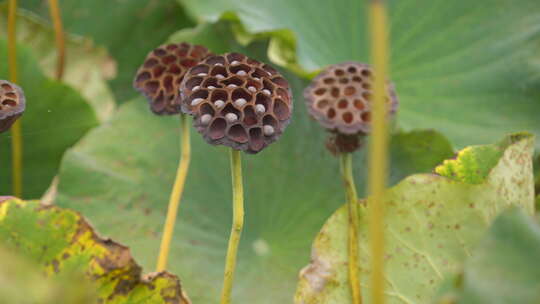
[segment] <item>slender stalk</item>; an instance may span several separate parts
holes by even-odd
[[[65,39],[60,10],[58,3],[58,0],[49,0],[49,5],[50,15],[53,22],[55,34],[56,43],[57,51],[57,56],[56,79],[61,80],[63,76],[65,63]]]
[[[23,165],[22,156],[23,151],[22,144],[22,132],[21,121],[20,119],[15,122],[11,128],[12,142],[12,191],[14,196],[22,197],[22,169]],[[11,82],[16,83],[18,82],[17,51],[16,42],[16,24],[17,0],[9,0],[8,17],[8,55],[9,77]]]
[[[371,282],[371,304],[385,304],[384,291],[384,217],[383,194],[385,187],[387,175],[388,140],[387,111],[384,100],[385,90],[385,84],[387,77],[387,60],[388,56],[386,11],[384,0],[371,0],[370,7],[371,54],[375,73],[374,81],[373,122],[372,140],[369,149],[369,181],[368,192],[371,197],[369,204],[369,223],[371,263],[372,267],[370,282]]]
[[[184,115],[180,115],[181,124],[180,128],[181,138],[181,154],[174,184],[170,197],[165,225],[160,248],[160,251],[157,263],[157,271],[163,271],[166,269],[174,227],[183,191],[191,157],[190,134],[189,119]]]
[[[352,302],[354,304],[361,304],[362,302],[360,284],[359,263],[358,240],[358,217],[357,194],[352,171],[352,157],[351,153],[343,153],[340,157],[341,172],[346,191],[348,211],[348,255],[349,281],[351,290]]]
[[[228,246],[225,269],[223,287],[221,297],[221,304],[227,304],[231,303],[231,294],[237,255],[238,247],[243,227],[244,217],[242,173],[240,152],[235,150],[231,149],[230,154],[231,171],[232,175],[233,197],[233,222]]]

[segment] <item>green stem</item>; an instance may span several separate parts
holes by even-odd
[[[227,304],[231,303],[231,295],[238,248],[239,243],[243,227],[244,217],[243,187],[242,178],[241,157],[240,152],[232,149],[230,151],[230,158],[232,178],[233,196],[233,222],[228,246],[225,269],[223,287],[221,297],[221,304]]]
[[[56,44],[57,50],[57,56],[56,79],[61,80],[63,76],[65,63],[65,39],[60,10],[58,3],[58,0],[49,0],[49,5],[50,15],[53,22],[54,27]]]
[[[180,203],[185,184],[191,157],[190,134],[189,120],[186,115],[180,114],[181,126],[180,125],[181,140],[181,154],[175,180],[169,201],[167,216],[161,243],[157,266],[157,271],[162,271],[166,270],[172,237]]]
[[[359,263],[358,240],[358,215],[358,202],[356,188],[352,168],[352,157],[351,153],[342,153],[340,157],[341,172],[346,192],[348,211],[348,258],[349,280],[353,304],[361,304],[362,302],[360,284]]]
[[[23,193],[22,182],[22,170],[23,164],[22,155],[23,151],[22,144],[22,132],[21,121],[20,119],[15,122],[11,128],[12,140],[12,189],[13,195],[21,198]],[[8,17],[8,61],[10,82],[18,83],[17,51],[16,42],[16,29],[17,7],[17,0],[9,0]]]
[[[370,11],[371,47],[371,53],[375,75],[374,82],[374,97],[372,105],[372,137],[369,149],[369,183],[368,192],[370,196],[369,205],[369,221],[371,268],[370,285],[372,304],[385,304],[384,291],[384,214],[383,195],[386,183],[388,162],[388,150],[387,107],[384,100],[385,92],[385,84],[387,77],[388,50],[387,39],[387,29],[386,10],[384,0],[371,0]]]

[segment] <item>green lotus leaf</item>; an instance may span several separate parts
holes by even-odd
[[[43,75],[38,63],[31,50],[26,45],[20,44],[18,48],[19,85],[24,91],[26,98],[26,111],[20,119],[22,127],[23,145],[23,196],[31,198],[41,197],[50,184],[58,169],[61,158],[65,150],[76,142],[91,128],[97,125],[97,120],[92,109],[88,103],[77,91],[66,85],[48,78]],[[0,135],[0,194],[6,194],[11,193],[11,135],[9,131]],[[4,35],[0,39],[0,58],[7,58],[7,44]],[[0,67],[0,79],[8,79],[8,65],[3,63]]]
[[[419,174],[410,176],[395,186],[388,189],[383,199],[386,209],[385,222],[386,244],[385,269],[387,303],[426,303],[431,301],[437,287],[446,273],[456,270],[466,257],[470,256],[474,247],[497,215],[512,206],[518,206],[531,215],[534,211],[534,197],[532,167],[532,152],[534,136],[524,133],[509,135],[497,145],[470,147],[459,153],[456,160],[446,161],[441,167],[451,169],[450,177],[434,174]],[[344,205],[331,216],[320,231],[313,244],[310,264],[302,270],[294,302],[301,304],[328,303],[347,303],[351,302],[348,281],[347,254],[347,236],[348,218],[347,209]],[[368,227],[369,200],[360,206],[359,225],[360,270],[362,293],[366,304],[370,302],[369,286],[370,258]],[[496,162],[492,162],[495,148],[499,156]]]
[[[128,248],[109,239],[105,239],[99,236],[85,219],[78,213],[68,209],[64,209],[54,206],[45,206],[36,201],[24,201],[16,199],[0,200],[0,240],[4,246],[38,262],[47,276],[55,276],[67,273],[78,272],[83,273],[92,281],[96,288],[99,303],[121,304],[126,303],[146,303],[165,304],[174,303],[185,304],[190,303],[183,291],[177,277],[167,272],[152,273],[142,277],[141,270],[132,257]]]
[[[491,303],[496,304],[511,303],[532,304],[540,302],[540,269],[536,266],[540,252],[540,224],[518,209],[512,209],[500,215],[494,222],[492,226],[473,251],[471,256],[466,259],[462,272],[454,277],[446,280],[438,298],[435,303],[444,303],[453,304],[463,303],[472,304]]]
[[[116,76],[115,61],[108,55],[105,49],[95,46],[91,40],[79,36],[69,35],[66,38],[66,58],[64,74],[62,81],[74,88],[91,104],[100,121],[105,121],[113,113],[115,106],[115,102],[106,80]],[[56,73],[57,53],[54,32],[44,21],[30,11],[19,9],[17,15],[17,42],[23,45],[31,46],[33,53],[47,77],[54,78]],[[7,35],[7,4],[0,4],[0,35]]]
[[[311,241],[329,214],[338,207],[345,197],[339,173],[339,162],[325,148],[326,132],[308,117],[301,95],[301,90],[307,83],[285,71],[285,75],[294,89],[296,106],[292,122],[280,140],[258,154],[243,156],[246,212],[245,227],[241,240],[233,296],[235,303],[262,303],[291,302],[299,269],[307,262]],[[174,178],[179,155],[179,122],[177,117],[156,117],[149,112],[144,98],[139,98],[121,106],[109,124],[98,127],[66,154],[61,170],[57,204],[75,209],[88,216],[100,231],[129,245],[134,255],[146,269],[154,269],[169,195]],[[194,303],[217,303],[222,283],[225,255],[232,217],[231,206],[230,171],[227,148],[209,146],[196,131],[192,131],[192,161],[174,235],[169,262],[169,271],[180,274]],[[444,136],[434,131],[419,130],[412,132],[399,132],[392,138],[392,182],[396,182],[403,177],[416,172],[429,172],[445,159],[453,155],[452,147]],[[235,43],[228,26],[206,24],[191,30],[183,30],[172,36],[172,41],[188,41],[194,43],[214,41],[208,45],[212,51],[235,50],[266,62],[264,51],[267,45],[257,42],[244,48]],[[354,156],[359,191],[365,187],[366,156],[363,150]]]
[[[86,282],[74,274],[66,275],[61,277],[49,278],[44,278],[39,264],[28,260],[4,248],[0,248],[0,280],[3,282],[0,285],[0,296],[3,304],[95,304],[96,300],[91,290],[91,285]]]
[[[187,18],[182,9],[174,0],[149,1],[143,0],[116,1],[104,0],[81,1],[77,0],[65,0],[60,3],[63,22],[67,32],[90,38],[98,45],[105,46],[116,61],[118,72],[117,77],[111,80],[111,86],[118,102],[126,101],[137,95],[132,88],[133,77],[149,51],[161,44],[170,35],[181,28],[191,26],[192,22]],[[20,0],[21,6],[37,13],[45,19],[49,19],[48,2],[39,0]]]
[[[537,13],[540,9],[540,2],[536,0],[522,0],[517,6],[513,0],[489,0],[478,2],[463,0],[433,0],[405,1],[387,1],[390,26],[390,78],[395,84],[400,103],[398,124],[406,130],[417,128],[434,128],[446,135],[459,147],[494,142],[508,133],[529,130],[540,136],[540,125],[536,116],[540,112],[538,74],[540,23]],[[216,21],[220,19],[233,20],[243,25],[242,38],[261,35],[270,37],[269,56],[273,61],[303,75],[312,75],[327,65],[349,61],[369,62],[368,1],[346,0],[327,1],[323,0],[233,0],[179,0],[196,20]]]

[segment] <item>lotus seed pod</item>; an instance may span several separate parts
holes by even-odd
[[[373,72],[370,66],[366,64],[351,62],[347,63],[332,65],[319,74],[305,90],[304,95],[310,115],[324,127],[331,131],[347,135],[362,134],[369,134],[371,129],[371,105],[373,93]],[[385,99],[389,109],[389,114],[392,116],[397,111],[398,101],[393,85],[388,83],[386,87],[386,94]]]
[[[332,132],[328,138],[326,144],[327,149],[333,154],[337,156],[338,155],[344,153],[351,153],[357,150],[362,147],[363,143],[363,136],[356,135],[348,135],[336,132]]]
[[[224,55],[208,57],[189,70],[183,80],[180,89],[182,98],[175,100],[183,112],[194,116],[194,126],[210,144],[220,144],[251,153],[257,153],[279,138],[290,121],[293,105],[291,90],[288,83],[279,72],[268,65],[252,59],[237,53],[229,53]],[[208,115],[212,118],[207,124]]]
[[[150,52],[147,56],[143,64],[137,72],[134,81],[134,88],[146,96],[149,102],[151,110],[156,114],[161,115],[171,115],[179,113],[178,107],[174,106],[174,101],[179,98],[179,87],[187,70],[196,65],[203,59],[210,55],[209,51],[204,47],[199,45],[193,45],[186,43],[181,43],[177,44],[168,44],[162,45]]]
[[[8,130],[18,118],[22,115],[25,110],[25,97],[23,92],[21,88],[14,84],[4,80],[0,80],[0,134]]]

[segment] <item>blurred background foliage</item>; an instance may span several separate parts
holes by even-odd
[[[327,65],[352,60],[368,62],[367,15],[365,1],[265,0],[123,0],[60,1],[67,38],[67,69],[62,83],[52,78],[56,56],[46,0],[19,0],[18,39],[20,82],[27,96],[28,108],[22,120],[24,141],[24,198],[39,198],[46,192],[55,176],[59,179],[55,204],[81,211],[100,232],[130,246],[134,256],[147,271],[154,268],[169,189],[172,184],[179,151],[178,117],[158,117],[150,114],[145,100],[132,89],[132,77],[148,52],[161,43],[185,41],[206,45],[215,53],[237,51],[278,66],[294,88],[295,104],[293,121],[281,140],[258,155],[245,157],[246,224],[240,250],[234,297],[238,303],[263,303],[290,302],[294,293],[299,269],[308,263],[311,244],[324,222],[344,201],[337,160],[324,149],[326,134],[307,114],[301,92],[311,76]],[[426,173],[466,145],[495,142],[511,131],[526,131],[540,135],[540,5],[538,1],[487,0],[483,2],[434,0],[406,1],[389,1],[391,29],[391,79],[396,85],[400,106],[391,145],[391,185],[414,173]],[[230,181],[227,156],[224,149],[209,146],[193,131],[193,158],[172,249],[170,270],[181,277],[194,303],[213,303],[218,298],[230,220]],[[0,142],[0,193],[10,193],[10,134],[1,134]],[[365,193],[366,153],[361,150],[354,159],[357,186],[362,197]],[[6,63],[6,1],[0,1],[0,58]],[[1,64],[0,78],[7,79],[7,64]]]

